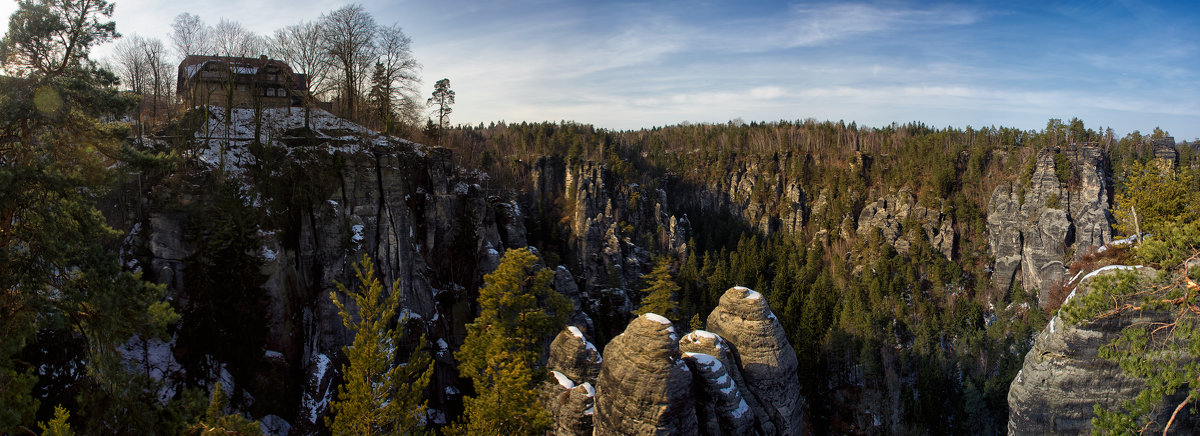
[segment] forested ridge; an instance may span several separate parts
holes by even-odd
[[[115,74],[88,59],[88,49],[116,38],[110,3],[23,2],[0,49],[10,74],[0,83],[0,434],[241,434],[288,429],[297,434],[489,433],[545,434],[564,418],[546,406],[547,386],[588,391],[547,368],[557,337],[575,337],[597,367],[605,345],[638,317],[665,317],[663,332],[699,332],[727,292],[745,287],[759,291],[794,349],[806,429],[816,434],[870,433],[995,434],[1009,431],[1009,390],[1038,332],[1054,320],[1078,284],[1071,278],[1041,291],[1019,279],[1009,287],[996,283],[991,201],[1006,190],[1036,211],[1070,209],[1086,182],[1080,156],[1097,151],[1112,225],[1124,235],[1156,234],[1138,248],[1075,246],[1066,239],[1056,254],[1069,278],[1105,265],[1141,262],[1163,271],[1151,285],[1122,276],[1064,310],[1070,323],[1108,315],[1106,302],[1156,290],[1156,299],[1117,310],[1181,309],[1172,330],[1194,342],[1196,303],[1194,261],[1200,212],[1197,143],[1177,142],[1160,128],[1145,136],[1051,118],[1044,129],[933,127],[917,122],[874,127],[827,121],[689,123],[621,132],[576,122],[512,122],[450,126],[450,80],[440,80],[427,104],[437,111],[421,125],[409,41],[397,27],[370,25],[377,62],[325,65],[310,85],[312,95],[335,99],[331,114],[309,100],[304,108],[182,107],[158,80],[163,60],[142,58],[120,65],[152,68]],[[1136,429],[1168,396],[1187,391],[1179,410],[1196,398],[1192,365],[1155,375],[1156,364],[1135,358],[1163,347],[1180,356],[1196,352],[1185,342],[1149,342],[1132,330],[1102,354],[1152,383],[1136,402],[1116,412],[1098,408],[1097,428]],[[178,46],[296,49],[315,23],[300,23],[262,41],[223,21],[226,40],[204,39],[205,25],[186,13],[176,24]],[[323,30],[372,18],[357,4],[322,15]],[[154,41],[129,38],[126,55],[155,45]],[[1060,188],[1051,194],[1033,192],[1040,176]]]

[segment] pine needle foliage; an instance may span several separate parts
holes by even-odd
[[[1160,429],[1164,432],[1180,424],[1178,418],[1194,411],[1200,396],[1200,287],[1195,283],[1200,277],[1200,268],[1187,264],[1200,258],[1200,222],[1182,223],[1177,221],[1161,227],[1164,232],[1135,249],[1141,261],[1159,268],[1161,273],[1150,275],[1122,271],[1115,274],[1097,276],[1091,283],[1090,290],[1063,307],[1063,319],[1070,323],[1121,316],[1158,318],[1151,322],[1134,322],[1125,327],[1116,339],[1100,348],[1099,355],[1117,364],[1125,374],[1143,380],[1146,386],[1134,398],[1111,410],[1095,405],[1095,416],[1092,421],[1094,434],[1139,434],[1151,429]]]
[[[507,250],[497,269],[484,277],[485,286],[480,289],[479,302],[481,314],[468,328],[468,335],[456,357],[460,363],[460,373],[471,379],[476,395],[464,399],[464,416],[450,430],[451,434],[541,435],[550,429],[550,416],[537,402],[536,386],[545,379],[546,371],[539,365],[545,344],[551,336],[561,330],[572,307],[570,301],[552,289],[553,271],[542,266],[536,254],[527,248]]]
[[[349,291],[343,284],[335,282],[338,292],[330,292],[330,298],[338,309],[344,326],[354,333],[353,344],[344,348],[349,363],[343,366],[344,382],[338,389],[338,397],[331,405],[334,415],[325,421],[334,435],[418,434],[422,432],[426,403],[423,393],[434,370],[422,335],[407,363],[403,365],[398,364],[397,346],[404,336],[405,316],[396,317],[399,307],[399,280],[393,283],[390,292],[386,294],[369,256],[364,255],[363,260],[354,266],[359,285],[355,292]],[[338,293],[350,296],[358,314],[353,314],[344,302],[338,298]]]
[[[661,315],[673,321],[678,319],[678,304],[675,299],[680,289],[673,279],[670,269],[670,261],[664,258],[660,260],[650,274],[646,275],[644,279],[649,285],[644,291],[646,295],[642,300],[641,304],[633,313],[638,316],[648,313],[653,313]]]
[[[184,434],[188,436],[217,435],[239,435],[246,436],[263,434],[259,423],[236,413],[227,413],[228,399],[221,382],[214,385],[209,404],[205,414],[202,420],[188,429]]]

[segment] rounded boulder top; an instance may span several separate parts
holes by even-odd
[[[762,294],[758,292],[748,288],[740,286],[736,286],[729,289],[723,294],[719,300],[719,307],[736,315],[744,319],[766,319],[770,317],[772,312]]]

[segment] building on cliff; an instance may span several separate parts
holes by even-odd
[[[183,102],[189,106],[211,105],[229,107],[278,107],[299,106],[303,104],[307,86],[307,75],[294,73],[285,62],[268,58],[264,55],[257,58],[221,56],[187,55],[178,68],[177,93]]]

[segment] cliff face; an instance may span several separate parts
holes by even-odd
[[[796,233],[801,231],[806,221],[807,196],[797,180],[786,180],[777,169],[789,165],[790,156],[783,156],[776,160],[741,163],[726,175],[708,185],[682,192],[681,202],[700,210],[723,213],[766,235],[777,232]]]
[[[709,315],[707,323],[708,328],[728,341],[740,361],[741,371],[747,386],[776,428],[776,435],[799,435],[803,432],[802,409],[803,403],[796,374],[798,363],[794,350],[786,338],[783,328],[760,293],[743,287],[736,287],[728,289],[721,298],[718,307]]]
[[[205,177],[220,175],[241,183],[245,201],[265,210],[263,221],[255,224],[263,245],[259,253],[267,280],[264,286],[269,308],[267,354],[282,355],[286,373],[310,374],[305,396],[315,399],[302,406],[296,427],[301,434],[316,425],[329,397],[329,360],[352,340],[328,297],[336,280],[350,288],[356,285],[351,264],[370,254],[383,283],[398,281],[401,305],[410,318],[409,327],[428,335],[430,343],[459,344],[471,311],[451,310],[467,301],[464,289],[475,287],[470,278],[494,269],[504,248],[525,245],[523,221],[517,205],[486,197],[472,176],[454,167],[449,150],[423,147],[403,140],[381,136],[319,110],[312,111],[311,130],[305,131],[303,111],[290,112],[287,108],[265,109],[260,128],[255,128],[253,110],[232,110],[227,124],[222,108],[193,113],[191,143],[197,158],[198,175]],[[130,217],[139,230],[131,237],[137,261],[164,283],[168,283],[178,299],[186,302],[189,291],[181,286],[187,273],[183,261],[194,249],[186,238],[189,220],[199,219],[184,212],[160,212],[149,206],[147,215]],[[433,392],[457,391],[446,346],[439,353]],[[262,156],[271,156],[270,166],[277,172],[293,171],[295,187],[271,190],[259,172],[266,165]],[[197,200],[209,194],[199,189],[176,194]],[[434,396],[430,407],[440,408],[442,396]],[[253,395],[287,395],[262,392]],[[251,153],[257,146],[266,151]]]
[[[670,213],[666,191],[633,184],[618,183],[603,165],[595,162],[576,162],[569,164],[556,157],[542,157],[531,166],[532,189],[523,201],[526,209],[540,219],[543,233],[552,234],[560,230],[556,227],[560,221],[569,223],[562,238],[567,256],[563,260],[575,274],[566,273],[576,284],[562,284],[573,293],[567,296],[576,301],[577,307],[598,325],[610,327],[597,332],[598,343],[602,344],[619,333],[619,328],[627,323],[635,303],[627,289],[640,283],[640,277],[653,267],[652,253],[665,253],[680,258],[686,257],[691,224],[686,217],[678,217]]]
[[[1117,364],[1098,356],[1098,349],[1118,337],[1122,329],[1133,323],[1163,322],[1171,318],[1169,313],[1151,312],[1134,315],[1127,311],[1124,315],[1069,325],[1056,315],[1037,336],[1032,349],[1027,353],[1022,368],[1012,383],[1008,395],[1009,412],[1008,433],[1014,435],[1037,434],[1081,434],[1090,432],[1095,404],[1111,410],[1132,399],[1145,385],[1142,380],[1125,375]],[[1161,433],[1162,423],[1166,423],[1174,404],[1179,404],[1179,399],[1164,399],[1165,407],[1161,407],[1156,432]],[[1174,427],[1177,434],[1188,434],[1195,430],[1195,417],[1182,418]],[[1089,278],[1085,278],[1075,292],[1082,295],[1088,291]],[[1148,276],[1155,272],[1147,268],[1138,268],[1139,272]],[[1113,274],[1115,269],[1098,273]]]
[[[1107,189],[1108,174],[1106,158],[1097,146],[1072,146],[1059,150],[1043,150],[1037,157],[1035,168],[1027,184],[1020,181],[1002,184],[994,190],[987,209],[988,242],[995,261],[992,278],[999,287],[1008,289],[1017,278],[1021,280],[1027,290],[1037,290],[1040,304],[1044,305],[1050,288],[1064,280],[1070,253],[1081,255],[1112,240],[1111,224],[1113,220],[1108,211],[1111,193]],[[1060,152],[1069,167],[1056,170],[1056,156]],[[1059,175],[1068,173],[1070,182],[1062,181]]]
[[[557,336],[551,344],[547,366],[553,376],[545,382],[540,395],[540,400],[550,413],[555,422],[554,433],[561,436],[574,435],[581,436],[593,434],[594,401],[596,392],[595,386],[601,367],[601,357],[596,347],[586,339],[581,329],[575,326],[570,326]]]
[[[908,254],[911,243],[910,229],[905,228],[906,223],[915,223],[933,248],[949,259],[953,254],[955,239],[953,227],[953,218],[944,212],[944,207],[931,208],[919,205],[914,195],[905,188],[897,193],[866,205],[861,212],[858,221],[857,233],[861,236],[876,229],[880,231],[883,241],[893,245],[898,253]]]
[[[696,410],[691,386],[692,376],[679,351],[678,338],[670,322],[658,315],[648,314],[639,317],[630,322],[624,333],[616,337],[606,346],[596,393],[595,435],[664,434],[694,434],[698,432]]]

